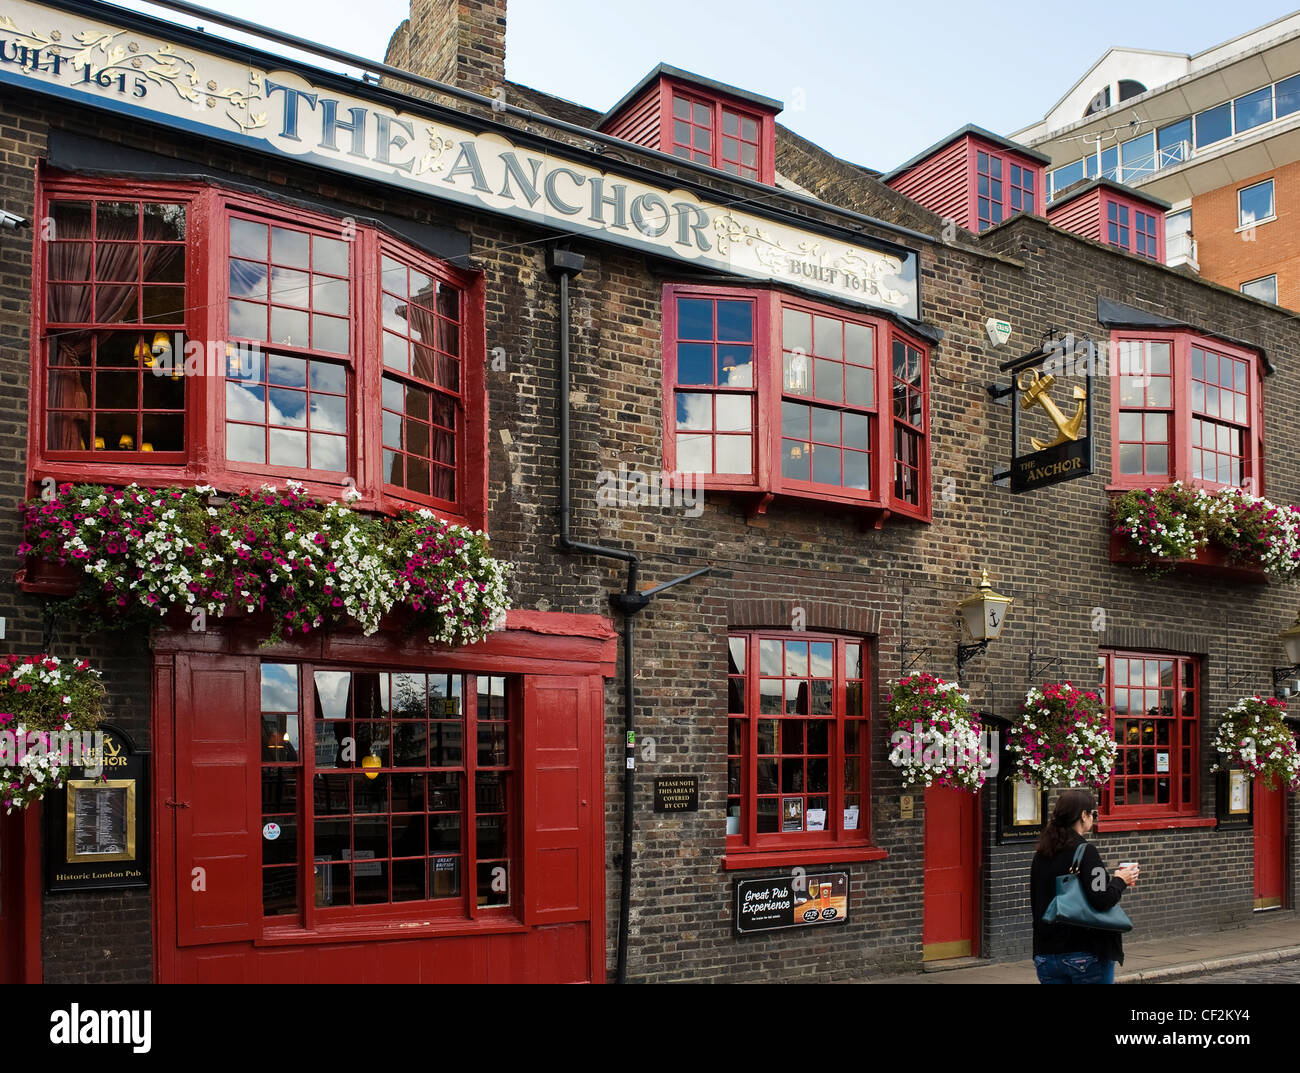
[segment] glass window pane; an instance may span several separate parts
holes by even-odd
[[[1300,111],[1300,74],[1275,83],[1275,110],[1277,118]]]
[[[1238,98],[1234,102],[1234,110],[1235,130],[1238,134],[1272,120],[1273,112],[1272,86],[1268,86]]]
[[[716,437],[716,461],[715,472],[722,474],[737,474],[750,475],[753,470],[753,457],[752,438],[748,436],[729,436]]]
[[[1270,218],[1274,215],[1274,196],[1273,181],[1269,180],[1243,189],[1239,191],[1239,226],[1248,226],[1252,223]]]
[[[716,399],[716,429],[720,431],[749,431],[752,426],[752,407],[750,395],[719,394]]]
[[[1232,106],[1230,101],[1196,114],[1195,118],[1195,141],[1198,148],[1212,144],[1232,136]]]

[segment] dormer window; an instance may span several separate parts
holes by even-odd
[[[772,184],[775,180],[775,116],[783,108],[779,102],[705,79],[661,64],[597,124],[599,130],[660,151],[754,181]]]
[[[925,207],[977,234],[996,226],[1018,213],[1043,214],[1044,166],[1050,158],[975,126],[966,126],[884,176],[883,182]]]

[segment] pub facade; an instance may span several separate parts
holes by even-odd
[[[1027,955],[1029,852],[1047,798],[1024,788],[1003,745],[1030,684],[1073,681],[1101,692],[1122,750],[1103,795],[1102,856],[1143,863],[1143,885],[1125,904],[1144,936],[1233,927],[1295,904],[1294,795],[1230,783],[1213,769],[1219,716],[1241,695],[1273,694],[1279,632],[1296,618],[1295,591],[1239,557],[1144,573],[1112,528],[1111,501],[1142,487],[1239,488],[1283,505],[1300,500],[1292,424],[1300,330],[1285,313],[1036,215],[1035,156],[985,140],[951,166],[976,210],[957,219],[800,139],[777,122],[782,102],[663,64],[603,115],[504,80],[505,4],[420,0],[364,80],[288,59],[260,50],[84,0],[4,0],[0,65],[5,212],[20,226],[0,232],[7,515],[6,644],[14,654],[84,659],[102,673],[105,753],[133,758],[132,777],[75,778],[0,825],[3,980],[40,982],[572,982],[770,979],[842,979],[919,971],[927,960]],[[891,759],[890,683],[919,670],[956,682],[958,661],[996,766],[978,792],[905,786]],[[1049,376],[1078,461],[1011,490],[1012,439],[1054,435]],[[957,612],[985,573],[1013,601],[998,636],[973,653]],[[1021,200],[988,160],[1003,149]],[[1139,368],[1104,362],[1140,352]]]

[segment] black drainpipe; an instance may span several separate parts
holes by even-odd
[[[710,572],[711,567],[705,567],[642,592],[638,591],[639,558],[630,551],[574,541],[570,535],[571,499],[570,476],[570,279],[582,271],[585,261],[584,255],[553,247],[547,251],[548,269],[559,276],[559,383],[559,520],[560,524],[559,547],[567,553],[580,553],[619,560],[628,563],[625,592],[611,594],[611,600],[623,615],[623,680],[625,731],[623,838],[616,983],[627,983],[627,962],[635,814],[635,751],[634,616],[648,605],[663,590]]]

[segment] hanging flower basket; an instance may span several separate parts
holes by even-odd
[[[943,786],[977,792],[984,783],[991,759],[982,747],[979,719],[970,711],[969,698],[954,684],[927,673],[917,673],[905,677],[893,684],[886,699],[891,738],[890,762],[901,771],[904,786]]]
[[[102,627],[125,627],[156,620],[173,609],[215,618],[234,612],[269,616],[268,643],[326,626],[353,622],[372,635],[385,615],[400,610],[434,643],[462,645],[480,641],[502,625],[508,607],[508,566],[489,555],[487,535],[441,520],[429,510],[410,511],[394,518],[367,515],[341,502],[314,499],[295,481],[282,491],[271,486],[214,500],[212,487],[151,489],[61,485],[50,499],[29,501],[25,509],[25,540],[18,553],[61,566],[74,565],[82,576],[73,602]]]
[[[1256,697],[1242,698],[1224,713],[1216,732],[1214,746],[1222,759],[1211,769],[1216,772],[1233,768],[1243,768],[1249,778],[1261,778],[1268,789],[1275,789],[1280,785],[1300,791],[1300,753],[1293,734],[1281,715],[1286,709],[1285,702],[1272,698]]]
[[[1133,562],[1140,568],[1160,575],[1186,563],[1243,577],[1251,574],[1281,579],[1300,577],[1300,508],[1276,504],[1233,487],[1212,492],[1191,487],[1177,481],[1165,488],[1129,491],[1115,499],[1112,505],[1112,560]]]
[[[81,732],[92,731],[99,723],[104,692],[97,673],[87,662],[42,655],[0,657],[0,805],[7,813],[41,799],[47,791],[61,786],[68,767],[81,761],[81,752],[76,748]]]
[[[1041,688],[1031,688],[1025,698],[1020,720],[1008,730],[1007,747],[1017,758],[1020,775],[1041,789],[1050,789],[1057,786],[1104,786],[1109,778],[1117,756],[1117,744],[1097,692],[1080,690],[1066,683],[1045,683]]]

